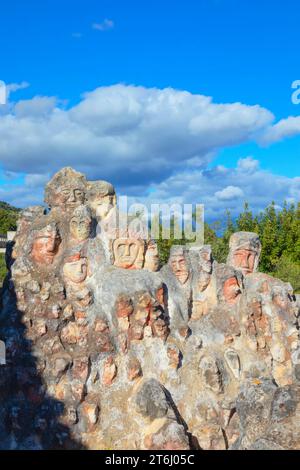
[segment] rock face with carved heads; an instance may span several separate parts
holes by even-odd
[[[90,181],[71,168],[63,168],[47,184],[45,194],[46,207],[38,206],[25,209],[21,215],[14,244],[7,256],[9,272],[3,287],[0,321],[0,339],[6,343],[6,366],[0,366],[0,448],[33,449],[137,449],[160,450],[211,449],[300,449],[300,426],[297,416],[300,400],[299,298],[294,295],[290,285],[258,271],[261,245],[258,235],[248,232],[235,233],[230,240],[230,251],[226,264],[219,264],[212,258],[211,246],[172,246],[168,263],[161,267],[157,246],[144,229],[131,223],[117,227],[119,215],[114,187],[106,181]]]

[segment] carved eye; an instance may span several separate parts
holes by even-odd
[[[125,244],[119,244],[117,248],[119,252],[121,255],[124,254],[125,250]]]

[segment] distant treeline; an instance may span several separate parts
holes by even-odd
[[[225,213],[223,221],[217,221],[210,224],[205,223],[205,243],[211,245],[214,257],[218,262],[226,262],[229,248],[229,239],[232,233],[239,231],[249,231],[258,233],[262,243],[262,252],[259,270],[270,274],[283,280],[291,283],[296,292],[300,292],[300,203],[296,204],[298,205],[285,203],[282,209],[278,209],[274,202],[257,215],[253,214],[247,202],[242,213],[234,220],[229,212]],[[170,247],[174,244],[185,244],[186,240],[175,240],[172,236],[170,240],[164,240],[160,239],[158,242],[160,254],[162,261],[166,262],[168,258]]]

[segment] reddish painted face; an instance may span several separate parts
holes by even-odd
[[[223,287],[223,294],[225,299],[228,304],[234,304],[237,302],[238,298],[241,293],[240,287],[236,277],[233,277],[226,280]]]
[[[254,269],[255,260],[256,258],[256,254],[254,251],[247,249],[239,249],[234,252],[234,266],[237,268],[241,269],[245,275],[252,273]]]
[[[39,264],[43,264],[48,265],[53,263],[54,258],[58,251],[59,246],[61,242],[61,240],[57,232],[54,229],[52,232],[48,232],[37,236],[34,241],[32,250],[31,254],[34,261]]]
[[[174,274],[178,280],[181,284],[185,284],[187,281],[189,277],[189,271],[187,263],[183,255],[173,255],[171,259],[171,267]]]

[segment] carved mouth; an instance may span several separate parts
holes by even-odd
[[[242,270],[246,273],[250,273],[253,271],[248,267],[241,267]]]
[[[54,254],[56,253],[53,252],[48,252],[44,254],[43,257],[45,260],[52,260],[54,258]]]

